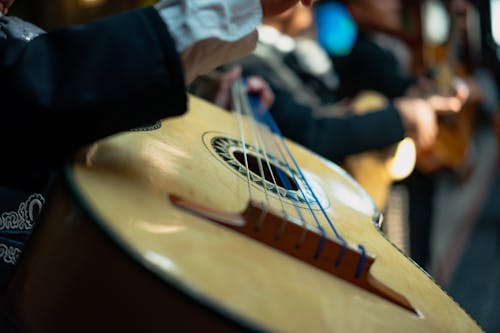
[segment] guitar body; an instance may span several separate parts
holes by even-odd
[[[348,156],[342,166],[350,173],[353,177],[371,196],[374,200],[377,206],[381,211],[385,209],[391,185],[396,181],[402,180],[410,175],[414,168],[416,163],[416,149],[412,139],[408,137],[395,144],[382,149],[368,151]],[[387,99],[382,95],[376,92],[367,91],[357,95],[353,102],[353,111],[357,114],[363,114],[380,110],[387,105]]]
[[[8,309],[12,316],[29,332],[88,332],[92,331],[129,332],[207,331],[360,332],[481,332],[480,328],[428,275],[389,243],[377,229],[378,211],[365,191],[337,166],[291,142],[289,146],[305,175],[315,189],[320,202],[342,236],[349,244],[362,244],[376,259],[370,271],[374,278],[405,297],[411,305],[413,312],[263,243],[178,207],[170,198],[174,195],[215,210],[236,213],[243,211],[250,200],[265,201],[264,181],[254,177],[249,181],[234,158],[241,147],[237,117],[191,96],[189,112],[184,116],[163,121],[160,129],[125,133],[100,141],[84,154],[84,158],[67,167],[49,199],[46,208],[23,253],[8,292]],[[276,193],[268,193],[268,204],[277,210],[284,208],[292,215],[302,214],[308,224],[314,224],[306,204],[291,193],[284,190],[285,198],[279,201]],[[243,130],[250,127],[249,121],[243,118]],[[311,210],[319,210],[310,202]]]
[[[439,131],[435,142],[429,149],[417,151],[417,168],[424,173],[431,174],[440,171],[447,170],[452,171],[464,179],[470,174],[472,167],[472,162],[470,159],[470,145],[474,131],[474,110],[472,104],[466,104],[462,110],[457,114],[442,116],[438,117],[438,125]]]

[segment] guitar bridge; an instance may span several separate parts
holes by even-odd
[[[357,286],[413,313],[417,314],[416,310],[403,295],[393,290],[375,278],[370,272],[370,268],[375,260],[374,256],[366,253],[361,249],[321,234],[318,229],[313,226],[301,224],[266,209],[256,202],[251,201],[243,213],[230,213],[216,210],[193,203],[173,195],[169,195],[171,203],[187,212],[211,221],[237,232],[266,245]]]

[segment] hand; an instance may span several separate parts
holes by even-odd
[[[2,14],[7,14],[7,11],[8,13],[10,7],[14,2],[16,0],[0,0],[0,12],[4,13]]]
[[[275,96],[268,84],[261,78],[256,76],[252,76],[247,79],[247,93],[257,95],[259,98],[263,106],[267,109],[271,107],[274,102]]]
[[[435,142],[438,132],[438,126],[436,113],[428,102],[419,98],[403,97],[395,100],[394,103],[399,112],[407,134],[413,139],[418,147],[423,150],[429,149]]]
[[[485,95],[486,91],[479,81],[478,81],[474,78],[470,77],[465,80],[467,85],[468,90],[469,92],[468,101],[472,103],[481,103],[485,102],[486,98]]]
[[[465,103],[470,97],[471,95],[471,91],[469,86],[466,80],[463,79],[455,76],[452,81],[452,90],[455,96]]]
[[[218,89],[214,99],[213,103],[225,109],[230,110],[232,103],[231,86],[235,81],[241,77],[242,70],[240,66],[236,66],[228,71],[220,75],[218,79]]]
[[[253,32],[237,41],[233,42],[228,42],[215,39],[209,39],[203,40],[195,44],[181,53],[181,57],[185,76],[186,84],[192,83],[195,78],[201,74],[205,74],[225,63],[229,63],[250,53],[255,49],[258,37],[258,33],[254,30]]]
[[[263,16],[266,17],[276,16],[284,12],[300,2],[305,6],[311,6],[315,0],[261,0],[261,3],[263,11]]]
[[[241,74],[242,70],[240,66],[235,66],[230,70],[220,75],[218,79],[218,90],[214,98],[213,103],[225,109],[230,110],[232,107],[232,103],[231,86],[237,79],[241,78]],[[270,108],[274,102],[274,94],[269,86],[262,78],[256,76],[252,76],[247,79],[246,86],[247,93],[257,95],[266,109]]]
[[[427,101],[437,114],[451,114],[460,112],[463,106],[464,102],[461,98],[453,96],[448,97],[439,95],[434,95],[427,98]]]
[[[0,12],[4,14],[7,14],[10,7],[14,2],[16,0],[0,0]]]

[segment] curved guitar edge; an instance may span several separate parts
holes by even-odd
[[[99,326],[104,329],[128,331],[135,328],[152,332],[159,332],[168,329],[194,331],[209,327],[226,332],[264,332],[268,330],[226,309],[175,279],[167,280],[152,267],[146,265],[139,255],[113,233],[89,207],[79,191],[72,188],[72,177],[66,173],[64,181],[60,181],[48,202],[50,215],[43,215],[40,221],[42,226],[35,229],[12,280],[7,298],[11,315],[29,332],[86,332]],[[147,318],[148,324],[142,320],[137,328],[137,318]],[[30,248],[45,249],[34,253]],[[419,267],[424,274],[432,280],[431,276]],[[92,263],[88,262],[88,257],[93,258]],[[368,274],[368,281],[373,278]],[[85,283],[79,280],[85,278]]]
[[[209,131],[227,132],[233,123],[217,126],[231,116],[226,113],[216,114],[200,103],[184,117],[169,121],[156,132],[127,135],[105,142],[91,169],[77,165],[66,169],[57,192],[53,192],[26,248],[10,289],[11,311],[33,332],[89,332],[98,327],[108,331],[198,331],[209,328],[215,331],[309,331],[422,332],[472,332],[481,331],[463,311],[416,269],[371,230],[373,211],[365,206],[364,193],[358,193],[358,187],[324,164],[300,146],[295,152],[311,176],[321,177],[321,185],[337,192],[331,194],[332,211],[346,238],[354,244],[361,243],[378,256],[377,264],[372,267],[373,275],[406,295],[422,316],[418,316],[340,279],[336,279],[235,233],[181,211],[167,202],[165,196],[171,192],[220,210],[241,211],[248,199],[245,186],[236,191],[243,178],[215,159],[202,143],[208,118],[213,119]],[[171,172],[151,178],[141,177],[148,167]],[[182,173],[182,182],[188,181],[190,186],[180,188],[168,175]],[[189,137],[185,140],[186,128],[190,128]]]
[[[417,268],[435,285],[458,307],[462,309],[470,318],[475,324],[479,328],[480,332],[486,332],[472,316],[459,304],[457,302],[453,297],[451,297],[445,289],[423,268],[409,256],[399,247],[390,240],[384,232],[380,228],[376,228],[379,234],[398,252],[405,258],[409,261]]]
[[[174,278],[167,279],[148,263],[125,242],[116,235],[89,206],[76,187],[70,170],[67,166],[55,182],[54,189],[48,199],[47,206],[21,255],[6,292],[6,312],[22,331],[33,333],[44,332],[90,332],[98,327],[105,331],[146,331],[150,332],[179,331],[198,331],[210,327],[222,332],[264,332],[268,330],[230,311]]]

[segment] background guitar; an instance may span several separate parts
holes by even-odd
[[[380,211],[384,211],[386,207],[388,195],[392,184],[405,178],[410,175],[416,164],[416,149],[412,139],[408,137],[396,144],[382,149],[368,151],[348,156],[341,165],[372,197]],[[366,91],[357,95],[350,104],[349,112],[356,114],[364,114],[380,110],[387,106],[388,102],[387,98],[381,94],[373,91]],[[323,113],[322,116],[329,116]]]
[[[431,174],[442,170],[454,172],[460,180],[465,181],[471,173],[474,167],[472,143],[475,129],[476,111],[481,99],[481,89],[474,81],[474,73],[479,67],[480,46],[474,36],[480,33],[480,21],[472,6],[461,0],[448,1],[447,5],[433,3],[441,9],[444,16],[443,27],[448,31],[440,38],[434,37],[430,21],[424,23],[421,53],[423,68],[418,71],[426,73],[433,81],[438,93],[445,94],[454,94],[455,87],[454,80],[458,77],[469,85],[469,96],[461,111],[455,114],[442,115],[438,116],[439,124],[439,132],[435,144],[427,150],[417,152],[417,168],[424,173]],[[422,10],[432,7],[428,0],[422,4]]]

